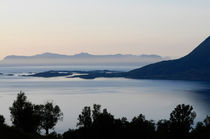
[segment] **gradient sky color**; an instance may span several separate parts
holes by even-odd
[[[33,55],[39,53],[49,52],[65,54],[74,54],[82,52],[87,52],[93,54],[114,54],[118,53],[127,54],[158,54],[164,56],[170,56],[179,57],[184,55],[189,52],[208,36],[210,35],[210,0],[4,0],[0,0],[0,59],[8,55]]]

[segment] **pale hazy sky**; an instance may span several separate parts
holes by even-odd
[[[16,55],[31,55],[39,53],[48,52],[67,54],[74,54],[82,52],[87,52],[93,54],[114,54],[118,53],[127,54],[158,54],[164,56],[173,56],[178,57],[184,55],[189,52],[208,36],[210,35],[210,0],[0,0],[0,59],[7,55],[15,54]]]

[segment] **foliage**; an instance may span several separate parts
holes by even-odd
[[[191,138],[196,139],[209,139],[210,137],[210,124],[209,120],[210,122],[210,118],[208,115],[204,120],[203,122],[198,122],[195,129],[192,130],[191,134]]]
[[[83,107],[85,108],[83,109],[81,114],[79,115],[78,119],[79,123],[78,121],[77,126],[84,127],[85,128],[89,128],[90,127],[92,123],[91,114],[91,108],[86,106],[87,107]]]
[[[92,116],[93,120],[96,120],[101,113],[101,105],[95,104],[93,105]]]
[[[48,102],[44,105],[35,105],[28,101],[27,102],[27,98],[23,92],[19,92],[21,93],[17,94],[17,98],[13,103],[12,107],[10,107],[11,118],[12,122],[15,127],[23,130],[27,132],[31,132],[33,133],[38,132],[42,129],[46,130],[46,134],[49,134],[49,129],[52,129],[60,119],[61,121],[62,119],[63,114],[58,106],[53,106],[53,104],[49,102]]]
[[[26,98],[25,93],[21,92],[18,94],[17,95],[17,100],[14,101],[12,107],[8,108],[10,109],[11,117],[12,122],[15,127],[18,128],[22,129],[27,132],[36,132],[39,128],[41,118],[39,114],[36,112],[35,111],[34,106],[31,102],[27,101],[27,96]]]
[[[162,139],[166,139],[170,137],[170,122],[171,121],[167,120],[163,119],[165,120],[159,120],[157,123],[157,132],[156,130],[158,138]]]
[[[210,118],[208,115],[203,122],[198,122],[196,126],[193,129],[192,127],[196,114],[193,110],[193,107],[189,105],[179,105],[171,112],[169,120],[164,119],[159,121],[155,124],[154,120],[147,120],[145,116],[142,113],[135,117],[129,122],[125,117],[121,118],[115,119],[115,117],[105,109],[101,110],[101,105],[94,104],[92,108],[86,105],[82,110],[82,111],[78,118],[78,129],[71,129],[66,132],[62,135],[55,132],[49,134],[49,130],[54,128],[57,122],[63,118],[63,114],[60,109],[56,104],[54,107],[53,103],[49,102],[43,105],[35,105],[28,101],[27,102],[27,98],[23,92],[20,92],[17,96],[17,98],[10,109],[11,115],[11,119],[13,123],[13,127],[8,126],[4,123],[5,119],[1,114],[0,117],[0,139],[13,139],[17,138],[26,139],[90,139],[105,139],[110,138],[129,139],[127,138],[137,139],[141,138],[146,139],[173,139],[177,138],[194,139],[210,139]],[[43,129],[46,131],[46,135],[40,135],[39,130]]]
[[[171,132],[175,138],[180,137],[187,137],[189,133],[190,129],[191,130],[193,123],[194,120],[196,116],[196,114],[197,113],[193,112],[193,107],[188,105],[182,104],[183,105],[178,105],[172,112],[170,115],[170,130]]]
[[[46,132],[47,136],[49,133],[49,129],[51,129],[56,125],[58,121],[63,119],[63,114],[60,109],[58,105],[54,106],[53,107],[53,103],[49,102],[48,101],[45,105],[41,105],[37,106],[39,110],[39,113],[41,117],[41,128],[43,128]]]
[[[5,124],[5,119],[3,115],[0,115],[0,126]]]
[[[155,125],[153,121],[146,120],[145,116],[141,114],[138,116],[133,118],[130,124],[132,136],[132,138],[140,138],[138,137],[145,138],[153,138],[152,134],[153,135],[154,135],[155,129]]]

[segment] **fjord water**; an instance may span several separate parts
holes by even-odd
[[[59,105],[64,114],[63,122],[59,122],[56,127],[55,130],[62,133],[70,128],[76,128],[77,118],[84,106],[91,106],[96,103],[102,105],[102,108],[106,108],[117,118],[126,117],[130,120],[141,113],[145,115],[147,119],[159,120],[163,118],[169,118],[170,113],[176,105],[184,103],[192,105],[197,114],[196,122],[204,119],[206,115],[210,115],[210,82],[184,81],[160,80],[138,80],[119,78],[100,78],[92,80],[74,79],[69,79],[64,77],[52,78],[38,78],[32,77],[10,76],[0,76],[0,108],[1,112],[6,118],[8,124],[11,124],[10,119],[9,107],[11,106],[16,97],[17,93],[21,90],[25,92],[29,100],[36,104],[41,104],[47,101],[52,101],[56,104]],[[0,73],[6,73],[21,74],[21,73],[45,71],[50,69],[53,67],[42,67],[14,68],[8,67],[6,68],[1,68]],[[56,69],[62,70],[73,69],[77,70],[85,67],[60,67]],[[124,71],[129,70],[129,68],[120,68]]]

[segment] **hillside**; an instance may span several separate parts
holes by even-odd
[[[179,59],[164,61],[148,65],[141,68],[132,70],[133,71],[128,72],[127,76],[128,78],[143,79],[162,79],[183,80],[204,80],[209,81],[210,79],[210,36],[205,40],[196,48],[190,53],[187,55]]]

